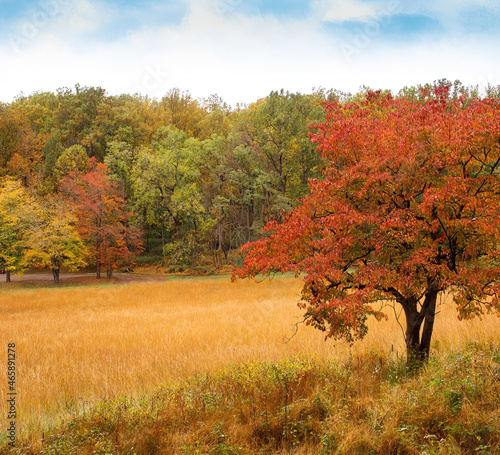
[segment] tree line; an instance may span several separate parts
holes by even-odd
[[[85,265],[94,266],[98,277],[104,270],[109,278],[115,269],[125,267],[139,254],[151,260],[160,260],[172,270],[208,264],[217,269],[230,261],[229,252],[262,237],[262,228],[270,221],[280,221],[308,195],[310,180],[322,180],[327,163],[310,140],[315,125],[325,121],[324,102],[347,103],[362,99],[370,89],[363,87],[356,95],[320,88],[309,94],[276,91],[250,105],[228,106],[217,94],[205,99],[194,99],[189,92],[173,89],[160,99],[131,95],[109,96],[103,88],[77,86],[73,89],[63,88],[54,92],[39,92],[19,97],[10,104],[0,103],[0,267],[11,274],[33,266],[49,267],[57,282],[60,268],[77,269]],[[423,102],[423,91],[447,82],[451,87],[447,96],[453,99],[465,96],[469,101],[479,96],[477,87],[465,87],[459,82],[440,81],[423,86],[406,87],[393,96]],[[488,87],[488,96],[498,96],[498,87]]]

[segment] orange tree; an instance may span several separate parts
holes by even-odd
[[[130,263],[134,252],[142,251],[142,241],[140,229],[129,225],[131,214],[125,210],[125,201],[121,195],[122,192],[116,183],[109,179],[106,166],[91,158],[88,163],[89,172],[83,175],[73,172],[67,177],[62,186],[63,192],[70,196],[72,204],[78,219],[77,230],[80,235],[87,243],[90,261],[96,266],[96,277],[100,278],[102,268],[106,270],[107,276],[111,278],[113,270],[118,267]]]
[[[382,318],[386,302],[402,308],[406,321],[405,338],[409,362],[425,360],[429,354],[438,294],[450,289],[461,319],[490,312],[500,313],[499,297],[500,223],[500,101],[495,99],[450,101],[446,87],[439,87],[420,102],[369,92],[363,100],[341,104],[328,102],[325,107],[327,121],[316,126],[311,138],[328,162],[323,180],[310,180],[311,193],[282,223],[270,222],[265,229],[267,237],[243,246],[247,254],[242,268],[236,271],[233,278],[292,271],[305,277],[300,304],[305,310],[305,322],[326,332],[326,336],[353,342],[366,334],[368,317]],[[383,302],[377,309],[374,302]]]

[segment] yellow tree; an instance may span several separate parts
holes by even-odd
[[[24,252],[22,264],[26,266],[30,265],[40,267],[47,267],[51,269],[55,283],[59,285],[60,268],[65,267],[70,271],[75,271],[86,265],[85,259],[88,254],[84,243],[75,229],[76,218],[62,201],[56,198],[47,200],[38,209],[37,216],[23,242]]]
[[[7,165],[9,173],[19,178],[25,187],[40,186],[41,184],[43,169],[43,150],[49,134],[38,134],[26,125],[20,132],[19,137],[19,141],[17,145],[16,150]]]
[[[77,174],[82,175],[88,172],[88,163],[89,159],[85,149],[82,145],[73,145],[65,150],[57,160],[55,164],[53,175],[57,187],[69,174],[73,172]]]
[[[21,262],[22,254],[22,238],[26,231],[26,227],[30,219],[33,215],[34,203],[33,199],[27,194],[26,190],[19,181],[12,178],[5,178],[0,185],[0,268],[6,271],[6,282],[10,282],[10,278],[11,272],[22,270]]]

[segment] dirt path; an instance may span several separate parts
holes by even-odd
[[[164,281],[166,276],[156,275],[144,275],[124,273],[114,273],[111,279],[108,279],[105,274],[99,279],[97,279],[95,273],[60,273],[60,286],[69,285],[94,285],[117,284],[125,284],[133,282],[143,282]],[[46,287],[51,285],[56,286],[53,282],[53,277],[51,273],[27,273],[22,275],[11,275],[11,283],[5,283],[5,275],[0,275],[0,286],[10,286],[8,287],[42,286]]]
[[[49,273],[27,273],[29,274],[17,275],[11,275],[11,280],[14,281],[53,281],[53,276]],[[61,280],[78,278],[89,277],[96,274],[89,274],[73,273],[75,274],[68,273],[64,273],[59,275]]]

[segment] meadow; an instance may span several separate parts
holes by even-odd
[[[302,311],[296,306],[301,288],[301,279],[283,277],[258,283],[246,280],[232,283],[225,277],[218,277],[115,286],[54,289],[10,290],[4,285],[0,291],[0,343],[5,349],[2,364],[6,365],[7,343],[15,343],[18,401],[18,436],[36,438],[77,415],[88,413],[99,400],[119,400],[123,395],[136,400],[153,393],[160,384],[174,384],[200,374],[220,372],[237,365],[259,362],[278,364],[288,359],[307,358],[323,363],[333,359],[341,361],[368,353],[393,360],[404,356],[402,329],[392,316],[388,321],[372,322],[367,338],[351,347],[331,340],[325,341],[323,333],[300,324]],[[457,321],[456,314],[448,299],[441,300],[436,321],[433,349],[435,353],[449,353],[461,349],[467,341],[481,345],[499,345],[500,319],[493,316],[485,316],[483,320]],[[0,380],[0,396],[6,397],[8,383]],[[0,415],[6,416],[6,400],[0,401]]]

